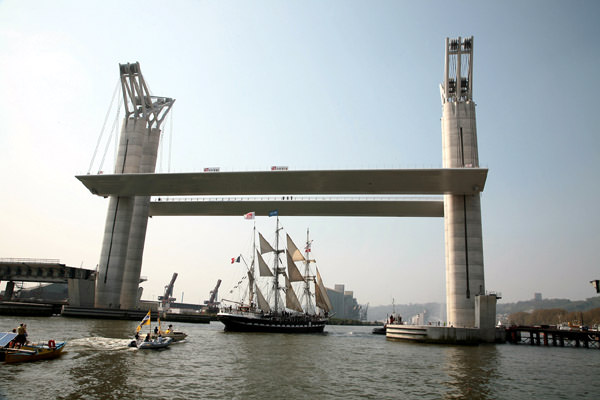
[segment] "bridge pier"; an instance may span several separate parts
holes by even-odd
[[[444,213],[446,256],[446,285],[447,317],[449,325],[464,327],[474,327],[480,323],[476,321],[476,297],[485,295],[480,198],[478,194],[445,194],[444,199]],[[443,164],[444,168],[479,168],[475,110],[472,93],[473,38],[446,39],[445,79],[441,89],[443,110],[442,123]],[[495,303],[492,311],[495,319]]]
[[[8,281],[10,282],[7,282],[4,295],[4,300],[10,300],[13,296],[14,292],[14,288],[15,284],[13,281]]]
[[[101,308],[132,309],[137,306],[138,290],[149,210],[150,196],[117,196],[110,196],[95,292],[94,307]],[[169,98],[151,96],[141,73],[139,64],[120,64],[121,82],[126,114],[122,125],[120,141],[115,167],[115,174],[154,173],[156,164],[160,134],[160,125],[175,101]]]

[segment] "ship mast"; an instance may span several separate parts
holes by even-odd
[[[280,251],[278,245],[279,247],[279,219],[277,214],[276,230],[275,241],[275,257],[274,266],[275,270],[274,277],[274,291],[275,295],[274,304],[274,313],[277,314],[279,310],[278,311],[279,288],[279,281],[278,277],[280,272],[279,269],[279,255]]]
[[[310,282],[309,283],[310,276],[310,263],[311,261],[309,257],[310,255],[310,246],[311,242],[309,239],[309,228],[307,228],[307,234],[305,250],[305,282],[304,295],[306,299],[305,311],[310,314],[312,306],[311,301]]]
[[[254,297],[254,289],[255,275],[256,241],[256,220],[254,220],[253,234],[252,257],[251,265],[249,269],[250,273],[249,290],[249,304],[251,308]]]

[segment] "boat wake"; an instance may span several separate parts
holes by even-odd
[[[77,349],[83,351],[89,350],[96,351],[112,351],[126,350],[128,349],[128,345],[131,339],[110,338],[102,337],[89,337],[85,338],[74,339],[69,342],[69,347],[73,350]]]

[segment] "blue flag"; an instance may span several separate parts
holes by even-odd
[[[269,217],[276,216],[278,216],[278,210],[273,210],[269,212]]]

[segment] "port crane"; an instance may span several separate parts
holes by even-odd
[[[209,312],[215,312],[217,309],[220,302],[216,301],[218,300],[218,290],[221,284],[221,279],[218,279],[217,283],[214,289],[210,291],[210,299],[204,302],[207,306]]]
[[[176,298],[171,297],[173,293],[173,289],[175,281],[178,275],[178,273],[174,273],[169,284],[165,287],[165,291],[163,296],[159,296],[158,299],[160,302],[161,308],[165,313],[168,308],[169,308],[170,304],[176,301]]]

